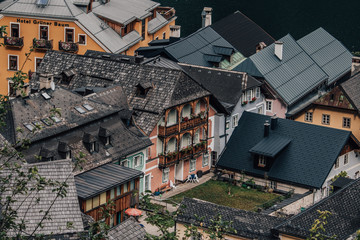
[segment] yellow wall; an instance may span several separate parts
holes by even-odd
[[[317,106],[317,107],[313,109],[309,109],[308,112],[313,112],[313,121],[311,122],[306,122],[305,119],[305,112],[298,116],[293,120],[297,121],[322,126],[335,128],[343,130],[351,131],[358,140],[360,139],[360,119],[358,115],[357,114],[339,110],[335,111],[330,109]],[[328,125],[322,124],[322,114],[325,114],[330,115],[330,124]],[[343,125],[343,119],[344,117],[352,119],[351,120],[350,128],[344,128]]]
[[[86,45],[79,45],[79,49],[78,54],[84,54],[88,49],[100,51],[104,51],[101,47],[73,22],[46,20],[40,20],[29,18],[21,18],[4,16],[0,21],[0,26],[6,25],[8,34],[10,37],[10,31],[9,27],[11,22],[20,23],[20,37],[24,37],[24,45],[21,49],[14,48],[0,47],[0,94],[8,94],[8,83],[7,78],[14,75],[15,71],[8,71],[8,54],[19,56],[18,64],[20,69],[26,58],[24,54],[29,52],[29,50],[33,43],[33,39],[35,38],[39,39],[39,31],[40,21],[49,26],[49,40],[53,40],[53,50],[58,50],[58,41],[65,41],[65,27],[75,28],[75,41],[78,42],[78,34],[86,34]],[[42,58],[46,52],[42,51],[34,51],[30,57],[31,61],[27,61],[26,65],[24,66],[23,71],[27,73],[30,70],[35,73],[35,58]],[[26,21],[24,22],[18,22],[20,21]]]

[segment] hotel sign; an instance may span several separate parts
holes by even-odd
[[[54,21],[56,22],[49,22],[41,20],[37,20],[21,19],[17,19],[18,24],[19,23],[32,24],[36,24],[47,25],[51,26],[51,25],[59,27],[69,27],[69,24],[66,24],[58,22]]]

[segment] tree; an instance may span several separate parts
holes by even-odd
[[[331,216],[331,212],[326,210],[322,211],[321,210],[317,210],[318,214],[319,212],[319,217],[316,219],[315,219],[313,224],[310,230],[310,236],[306,239],[309,240],[329,240],[334,239],[337,237],[334,235],[330,237],[324,234],[326,233],[325,227],[328,222],[328,218]]]

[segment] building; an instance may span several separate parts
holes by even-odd
[[[217,164],[218,169],[226,170],[237,179],[244,174],[253,178],[257,185],[266,186],[275,190],[291,191],[302,194],[312,189],[313,193],[308,204],[312,204],[329,195],[330,186],[333,177],[345,170],[350,178],[359,178],[360,162],[358,155],[359,143],[355,137],[348,131],[341,130],[319,126],[273,117],[248,112],[244,112],[235,130]]]
[[[214,220],[219,214],[223,221],[233,222],[230,226],[237,232],[228,232],[224,234],[225,239],[231,239],[229,240],[240,239],[277,239],[272,234],[271,229],[282,223],[285,220],[275,217],[254,212],[237,209],[219,205],[205,201],[197,199],[184,198],[179,208],[177,217],[176,218],[176,228],[179,233],[180,238],[184,236],[185,229],[185,225],[190,225],[192,224],[196,226],[202,234],[207,235],[206,230],[207,227],[211,226],[211,220]]]
[[[123,88],[129,104],[135,124],[145,136],[149,137],[153,145],[148,149],[144,175],[145,189],[153,191],[169,186],[170,182],[183,181],[191,174],[208,172],[210,168],[210,154],[214,148],[214,142],[212,138],[214,129],[213,116],[218,112],[225,111],[220,103],[215,98],[210,102],[211,94],[181,70],[150,66],[129,62],[128,58],[115,60],[102,56],[84,56],[52,51],[48,51],[39,69],[37,74],[53,73],[56,84],[70,89],[87,88],[95,88],[119,85]],[[63,73],[72,68],[74,75],[69,79]],[[39,80],[34,77],[33,88],[39,88]]]
[[[150,58],[160,55],[176,62],[207,67],[218,67],[226,69],[230,69],[234,65],[244,60],[244,56],[239,52],[227,41],[209,26],[208,27],[202,28],[186,37],[178,40],[174,42],[170,41],[157,43],[159,42],[152,43],[150,47],[142,47],[136,50],[137,54]]]
[[[118,240],[122,239],[129,240],[142,240],[145,238],[146,234],[145,228],[141,226],[133,217],[130,217],[120,224],[110,229],[108,234],[109,240]]]
[[[58,1],[41,0],[33,1],[18,1],[6,0],[0,3],[0,26],[7,26],[7,34],[4,38],[4,47],[1,51],[0,60],[0,69],[5,69],[0,74],[0,93],[12,96],[11,87],[12,82],[9,78],[13,76],[16,71],[21,69],[26,73],[36,71],[46,51],[51,49],[81,54],[85,53],[88,49],[112,53],[133,55],[135,50],[140,47],[147,46],[149,42],[155,39],[166,39],[173,35],[179,36],[179,26],[175,26],[175,9],[168,7],[162,7],[159,3],[148,0],[138,0],[134,1],[126,0],[103,1],[97,0],[73,1],[72,0]],[[26,58],[25,53],[30,52],[30,48],[34,48],[35,51],[31,53],[30,57],[22,69]]]
[[[359,196],[360,186],[360,180],[358,179],[350,183],[340,190],[307,209],[303,212],[288,219],[274,228],[272,231],[280,240],[291,239],[307,239],[310,235],[310,230],[315,220],[319,218],[319,211],[328,211],[331,213],[327,219],[327,224],[323,226],[324,230],[321,234],[327,238],[331,238],[336,235],[336,239],[356,239],[357,233],[356,233],[360,228],[359,214],[360,208],[360,200]]]
[[[125,210],[132,207],[137,207],[139,202],[139,195],[140,179],[143,175],[142,171],[137,170],[111,163],[109,163],[95,168],[75,176],[75,182],[81,210],[84,213],[92,217],[96,221],[103,219],[102,213],[102,209],[107,207],[106,204],[112,201],[114,205],[113,207],[114,211],[111,213],[111,217],[106,219],[106,223],[111,227],[112,227],[121,223],[126,219]]]
[[[350,77],[352,62],[352,54],[337,40],[322,28],[320,28],[296,41],[293,37],[289,34],[247,59],[233,69],[237,71],[245,72],[263,81],[265,86],[274,97],[267,99],[266,108],[266,114],[271,115],[275,114],[282,118],[291,116],[300,111],[318,98],[317,97]]]

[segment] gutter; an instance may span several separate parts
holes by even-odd
[[[27,17],[32,18],[39,19],[50,20],[54,21],[55,20],[68,20],[75,21],[78,20],[74,17],[59,17],[51,15],[44,14],[43,16],[39,16],[35,14],[31,14],[25,15],[23,13],[9,12],[4,12],[0,11],[3,15],[10,16],[25,18]]]

